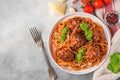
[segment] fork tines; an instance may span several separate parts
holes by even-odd
[[[42,42],[41,37],[41,35],[36,28],[37,27],[34,27],[30,29],[29,30],[33,38],[36,43],[41,43]]]

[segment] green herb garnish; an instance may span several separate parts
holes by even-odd
[[[80,28],[84,31],[86,32],[88,29],[88,25],[86,23],[82,22],[80,25]]]
[[[79,52],[76,56],[76,61],[78,62],[82,62],[83,58],[82,59],[82,54],[79,54]]]
[[[80,27],[85,33],[86,38],[88,41],[92,39],[93,35],[93,34],[92,30],[88,29],[88,24],[87,24],[83,22],[80,24]]]
[[[63,43],[64,42],[66,38],[67,32],[69,30],[69,26],[68,28],[67,26],[63,28],[61,37],[60,38],[60,42]]]
[[[79,50],[78,53],[83,54],[86,52],[86,48],[83,48]]]
[[[83,60],[83,55],[86,51],[86,48],[81,48],[83,49],[80,49],[76,55],[75,59],[76,59],[77,62],[82,62]]]
[[[62,35],[60,38],[60,41],[61,43],[65,41],[66,35]]]
[[[120,71],[120,52],[117,52],[111,55],[110,56],[110,62],[107,66],[109,70],[110,70],[114,73],[116,74],[117,73]]]
[[[62,33],[62,34],[66,34],[69,29],[70,28],[66,26],[66,27],[63,28]]]
[[[86,38],[87,40],[91,40],[93,36],[93,32],[91,30],[87,30],[86,33]]]

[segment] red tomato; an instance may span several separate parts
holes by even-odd
[[[85,4],[90,2],[92,0],[81,0],[82,3]]]
[[[104,0],[104,3],[108,4],[112,2],[112,0]]]
[[[92,4],[89,3],[85,5],[84,8],[84,12],[88,13],[92,13],[94,10],[94,8]]]
[[[94,4],[93,2],[95,8],[101,8],[105,5],[104,4],[103,0],[94,0]]]

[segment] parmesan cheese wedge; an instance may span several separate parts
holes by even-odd
[[[66,10],[66,4],[59,2],[50,2],[48,3],[51,13],[60,15],[64,15]]]

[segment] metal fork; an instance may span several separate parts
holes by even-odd
[[[44,45],[42,39],[41,34],[37,31],[36,27],[34,27],[30,29],[29,30],[34,40],[37,45],[41,50],[42,52],[48,67],[49,75],[51,79],[51,80],[55,80],[57,77],[57,75],[55,71],[51,65],[48,58]]]

